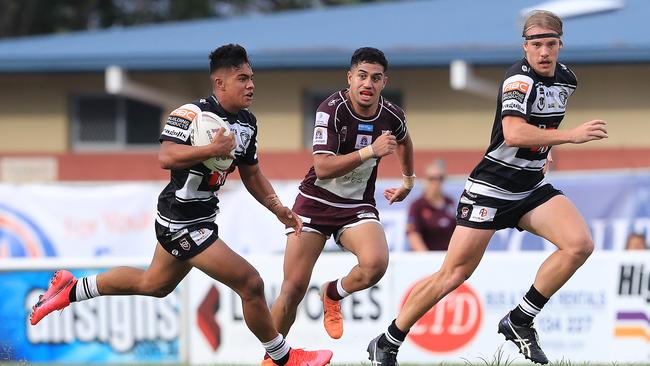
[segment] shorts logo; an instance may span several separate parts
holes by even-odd
[[[466,219],[469,213],[469,207],[465,206],[466,207],[462,207],[461,212],[461,218]]]
[[[190,250],[191,245],[187,239],[188,238],[181,238],[179,241],[179,243],[182,249],[186,250],[186,251]]]
[[[372,212],[361,212],[357,214],[357,217],[361,219],[368,218],[377,219],[376,215]]]
[[[314,129],[313,144],[314,145],[323,145],[327,144],[327,132],[326,128],[322,127],[317,127]]]
[[[206,229],[204,228],[200,228],[200,229],[190,232],[190,236],[194,242],[197,246],[201,245],[204,242],[212,235],[213,231],[213,230]]]
[[[173,249],[171,253],[172,255],[177,256],[179,255],[179,251],[177,249]]]
[[[317,112],[315,122],[315,126],[328,126],[328,123],[330,115],[324,112]]]
[[[497,211],[497,209],[488,207],[474,205],[472,211],[469,221],[480,222],[489,222],[493,221]]]
[[[372,142],[372,136],[368,135],[357,135],[357,137],[355,147],[357,149],[361,149],[365,147],[370,145]]]

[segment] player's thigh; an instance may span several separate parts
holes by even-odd
[[[195,256],[189,259],[189,262],[195,267],[214,279],[224,284],[233,289],[238,290],[244,289],[249,283],[249,281],[253,280],[259,275],[257,271],[251,264],[225,244],[221,239],[217,239],[213,244]]]
[[[157,243],[153,258],[149,266],[145,271],[144,276],[145,285],[147,288],[166,289],[173,290],[187,274],[192,268],[191,264],[186,261],[179,260],[167,252],[160,243]]]
[[[568,249],[578,246],[591,246],[591,236],[587,225],[579,211],[568,198],[563,195],[557,195],[525,214],[519,221],[519,226],[525,230],[540,236],[548,240],[561,249]]]
[[[470,276],[479,264],[495,231],[491,229],[479,229],[458,225],[453,232],[447,252],[440,271],[446,271],[466,277]]]
[[[294,233],[287,234],[287,243],[284,255],[284,263],[283,267],[284,273],[284,282],[291,282],[297,284],[308,284],[314,266],[324,247],[326,240],[325,236],[319,233],[302,231],[299,236]]]
[[[385,233],[381,224],[375,221],[366,221],[356,225],[345,229],[342,233],[339,239],[342,246],[357,256],[358,260],[361,265],[368,264],[375,266],[387,266],[388,260],[388,255],[389,251]]]

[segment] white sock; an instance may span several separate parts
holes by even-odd
[[[278,336],[272,340],[268,342],[261,342],[266,351],[273,360],[278,360],[282,358],[288,354],[290,349],[289,345],[285,341],[284,337],[279,333]]]
[[[350,295],[342,286],[342,279],[338,279],[336,285],[338,294],[343,298],[344,298]]]
[[[76,287],[76,301],[80,301],[89,299],[100,296],[97,286],[97,275],[91,275],[93,276],[84,277],[78,280]]]

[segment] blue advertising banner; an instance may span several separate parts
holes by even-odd
[[[3,294],[0,298],[0,360],[20,362],[91,363],[126,363],[179,362],[180,304],[180,296],[177,290],[163,299],[136,296],[122,296],[102,297],[73,304],[62,311],[50,314],[35,326],[29,324],[30,309],[48,284],[52,271],[27,271],[0,272]],[[77,278],[97,273],[96,269],[72,271]]]

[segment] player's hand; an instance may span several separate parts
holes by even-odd
[[[396,137],[388,131],[384,132],[371,144],[375,157],[379,158],[393,153],[396,151],[397,145]]]
[[[571,130],[572,134],[571,143],[579,144],[595,140],[599,140],[608,137],[606,126],[607,122],[603,120],[596,119],[591,121],[586,122],[579,126],[574,128]]]
[[[384,190],[383,194],[385,198],[389,201],[389,205],[393,205],[391,204],[395,202],[400,202],[404,200],[408,195],[411,191],[411,190],[404,187],[405,186],[401,186],[398,188],[389,188],[385,190]]]
[[[219,128],[213,138],[213,142],[208,145],[211,150],[211,156],[216,157],[224,157],[235,158],[232,156],[232,152],[236,145],[236,141],[234,133],[230,133],[228,136],[224,135],[226,129],[222,128]]]
[[[284,226],[292,227],[295,231],[295,235],[300,235],[303,225],[302,221],[299,216],[286,206],[282,206],[281,208],[277,210],[276,215],[279,221],[286,225]]]
[[[551,164],[554,162],[551,151],[547,155],[546,161],[544,166],[543,169],[543,174],[545,174],[549,171],[550,167],[550,163]]]

